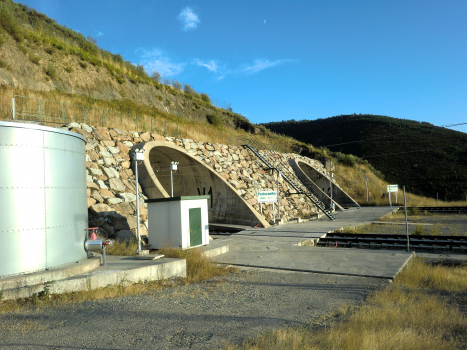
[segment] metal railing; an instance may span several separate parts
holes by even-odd
[[[37,121],[43,123],[61,123],[65,124],[73,122],[84,123],[95,126],[110,127],[121,127],[122,129],[156,133],[166,136],[179,137],[179,127],[177,124],[148,117],[133,115],[99,108],[42,99],[24,96],[14,95],[12,102],[12,111],[11,116],[13,120]]]
[[[297,178],[296,174],[281,163],[282,155],[278,152],[269,150],[267,146],[263,144],[258,140],[253,137],[249,138],[245,138],[245,143],[242,144],[249,149],[265,164],[272,170],[275,170],[281,173],[282,177],[290,184],[297,194],[303,194],[313,202],[329,219],[333,220],[335,219],[331,212],[326,208],[317,195],[308,188]]]

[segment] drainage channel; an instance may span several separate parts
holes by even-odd
[[[407,235],[364,234],[328,233],[325,237],[318,240],[317,246],[323,247],[344,248],[375,249],[398,250],[407,250]],[[417,235],[410,235],[409,240],[410,250],[418,252],[451,253],[467,253],[467,237],[457,236],[439,236]]]

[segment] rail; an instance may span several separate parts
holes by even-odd
[[[269,150],[266,145],[263,144],[253,137],[248,138],[243,138],[243,145],[249,149],[270,169],[280,172],[285,181],[287,181],[298,194],[303,194],[313,202],[329,219],[334,220],[335,218],[330,211],[327,210],[325,206],[314,193],[300,182],[300,180],[296,181],[292,180],[297,177],[290,169],[281,164],[282,155],[278,152]],[[262,152],[258,150],[263,150]]]

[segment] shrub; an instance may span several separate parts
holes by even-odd
[[[7,68],[8,66],[6,62],[0,59],[0,68]]]
[[[206,102],[207,103],[211,104],[211,101],[209,95],[205,93],[201,93],[200,96],[202,101]]]
[[[73,70],[74,69],[70,66],[68,65],[64,68],[66,72],[71,73]]]
[[[176,88],[178,90],[182,90],[182,84],[176,80],[174,79],[172,84],[174,88]]]
[[[23,34],[16,19],[12,13],[13,12],[10,7],[8,3],[2,2],[4,3],[0,3],[0,24],[17,42],[21,42],[23,39]]]
[[[210,124],[216,127],[220,127],[222,125],[222,121],[218,114],[208,114],[206,117],[206,118],[209,123]]]
[[[52,46],[50,46],[46,48],[45,49],[44,51],[49,54],[52,55],[54,52],[54,50]]]
[[[86,67],[87,69],[87,65],[84,61],[80,61],[79,64],[81,67],[85,69]]]
[[[35,64],[39,65],[41,58],[42,57],[32,54],[31,54],[29,58],[30,58],[31,62],[33,62]]]
[[[55,67],[53,65],[49,64],[45,72],[50,78],[55,79],[57,77],[57,73]]]
[[[117,81],[119,84],[123,84],[125,83],[125,79],[121,76],[117,75],[116,77]]]

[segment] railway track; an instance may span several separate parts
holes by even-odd
[[[414,210],[419,210],[420,212],[441,213],[460,213],[467,214],[467,206],[463,207],[407,207],[407,210],[416,209]],[[400,207],[400,210],[403,210],[403,207]]]
[[[364,234],[328,233],[324,238],[319,239],[316,245],[322,247],[345,248],[374,249],[399,250],[407,250],[407,235]],[[411,235],[409,238],[410,251],[442,253],[467,253],[467,237],[463,236],[440,236],[418,235]]]

